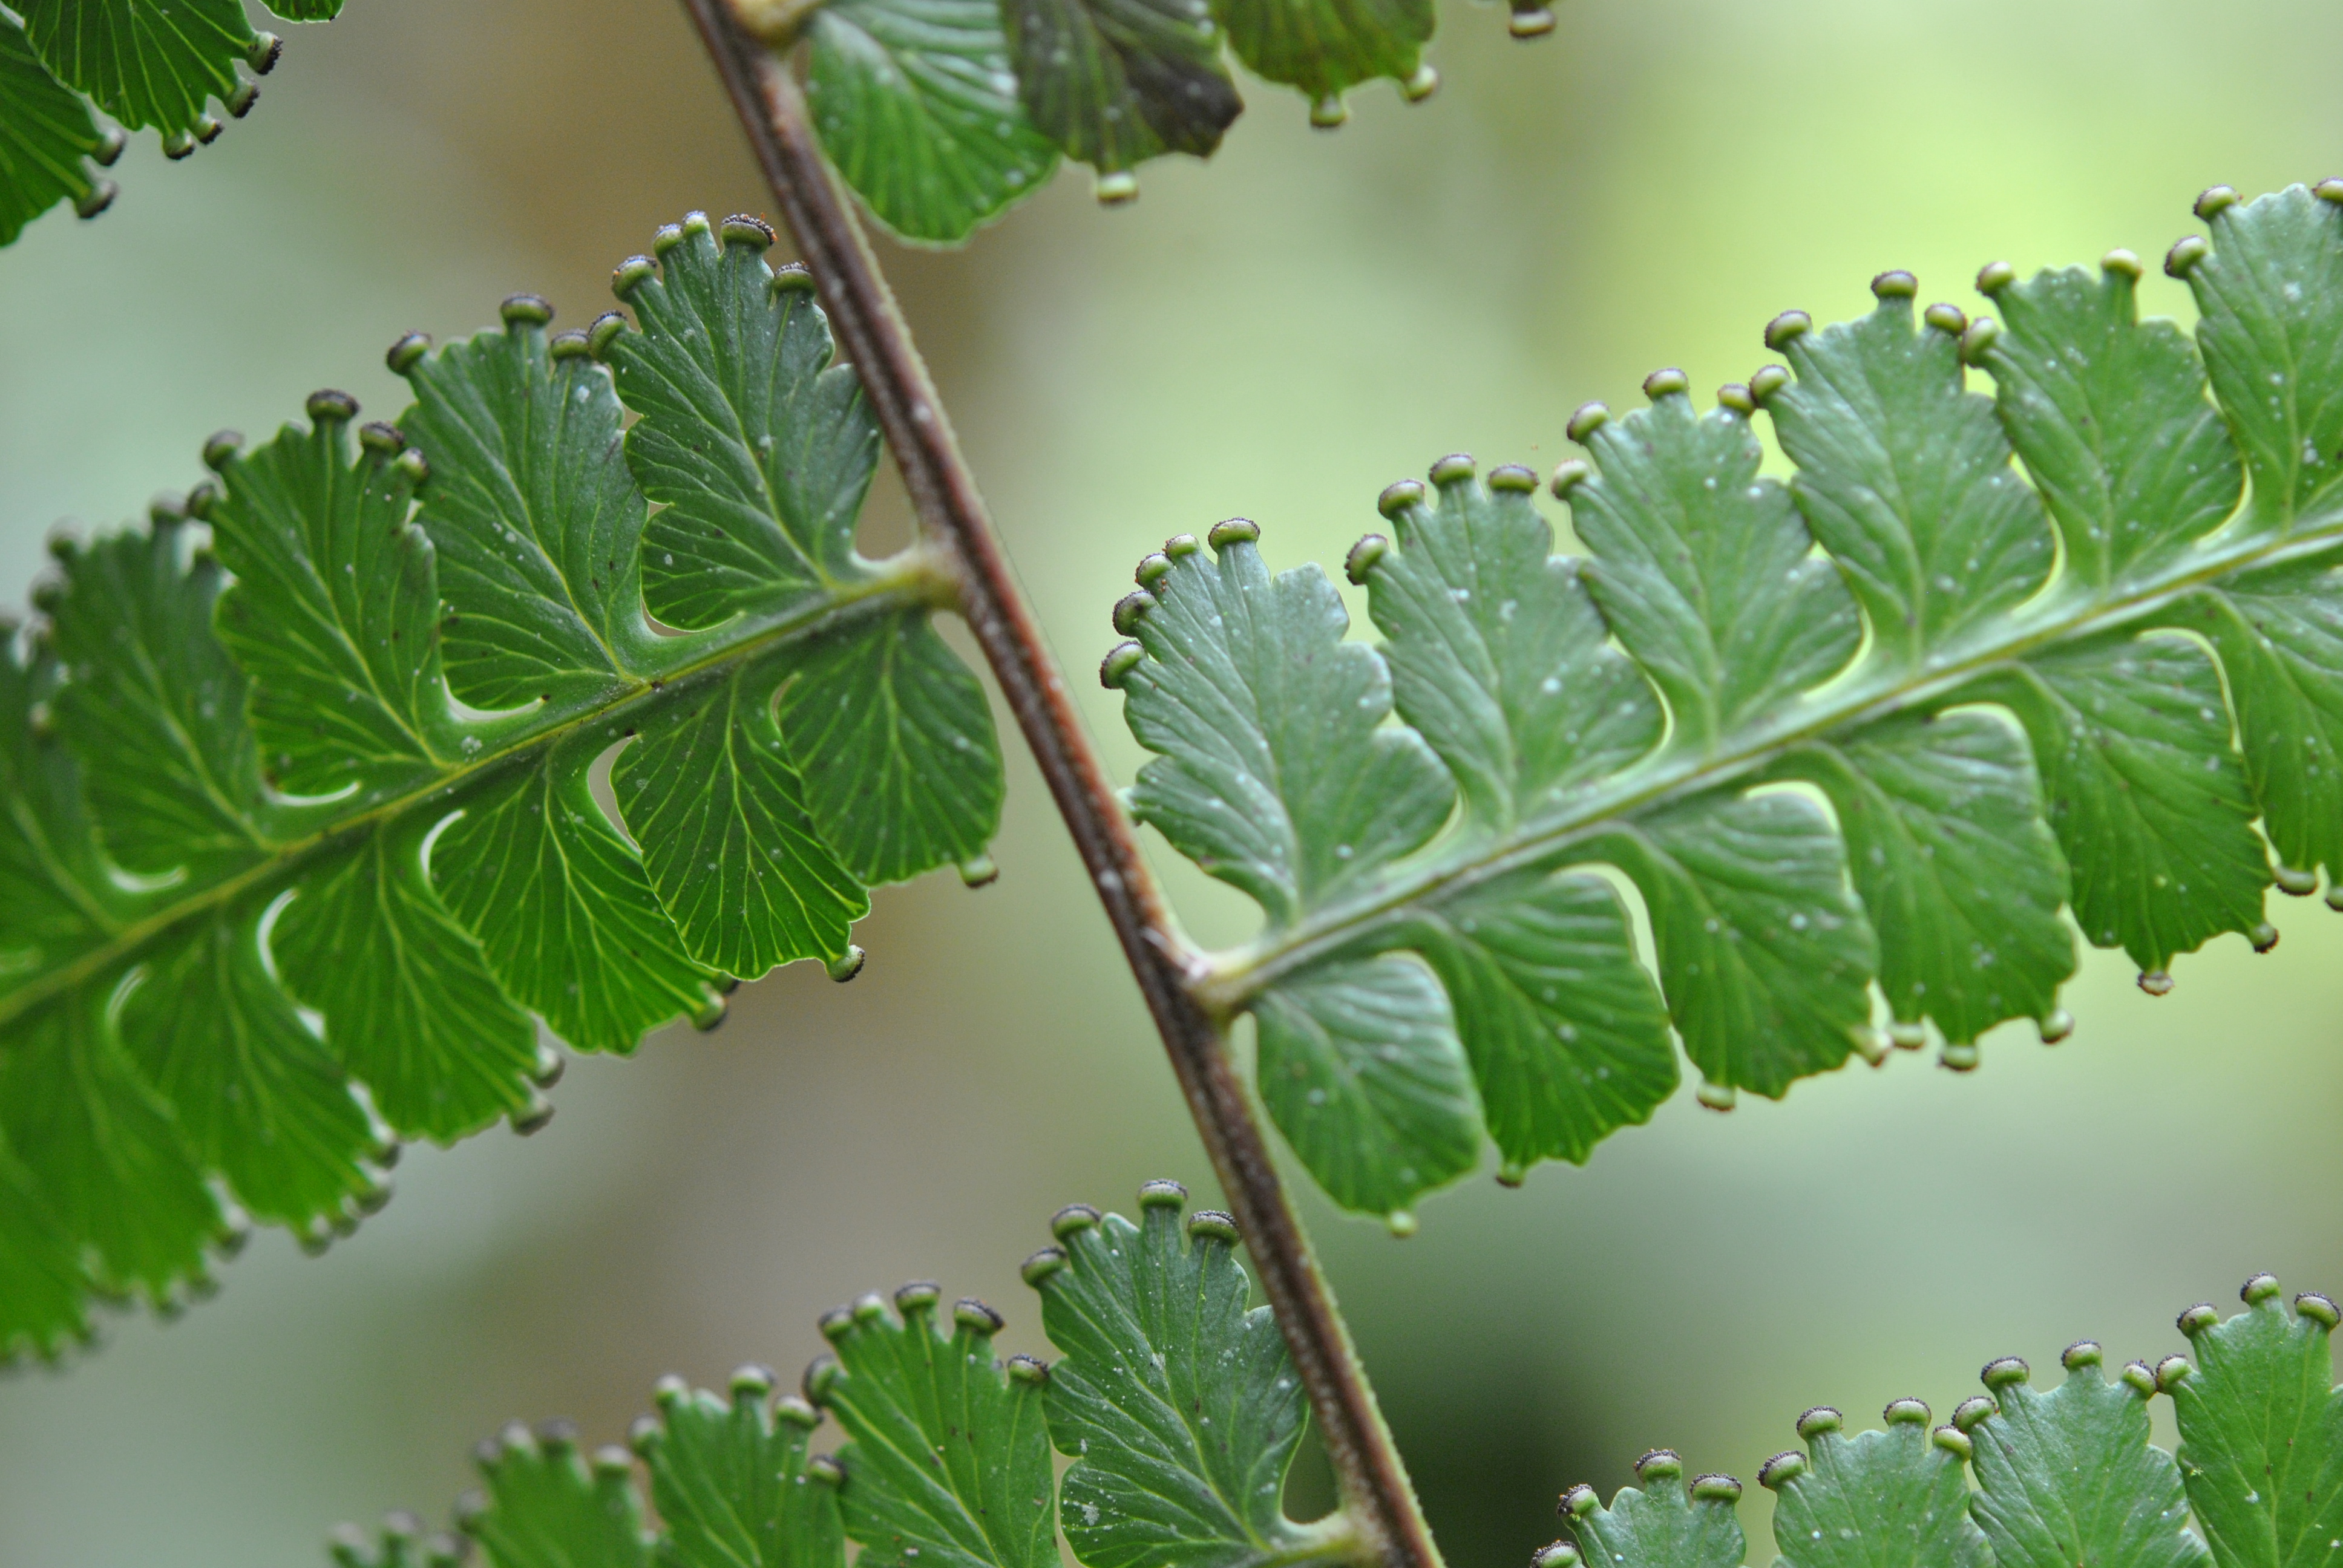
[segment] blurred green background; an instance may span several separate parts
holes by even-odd
[[[1873,272],[1899,265],[1965,307],[1979,264],[2087,262],[2114,245],[2160,256],[2209,182],[2254,192],[2343,171],[2342,10],[2309,0],[1569,0],[1554,37],[1513,45],[1495,9],[1452,4],[1434,53],[1446,85],[1421,107],[1366,89],[1346,129],[1312,133],[1299,98],[1259,84],[1218,160],[1151,166],[1135,208],[1101,212],[1077,169],[958,256],[890,253],[899,287],[1050,634],[1079,673],[1111,641],[1104,613],[1145,548],[1236,512],[1258,518],[1273,561],[1331,560],[1373,524],[1376,490],[1451,449],[1550,467],[1569,409],[1674,363],[1703,387],[1747,375],[1775,311],[1856,314]],[[666,1371],[710,1383],[745,1359],[793,1370],[819,1348],[813,1315],[860,1291],[930,1275],[1008,1312],[1003,1350],[1046,1348],[1014,1269],[1062,1201],[1121,1202],[1157,1174],[1210,1188],[1171,1079],[1044,794],[1014,749],[1000,883],[975,894],[941,877],[880,896],[864,978],[841,990],[807,966],[742,990],[721,1033],[659,1035],[632,1060],[575,1063],[545,1133],[408,1151],[390,1208],[318,1261],[267,1232],[183,1322],[116,1318],[96,1356],[0,1381],[0,1563],[10,1568],[314,1564],[328,1523],[412,1505],[436,1518],[468,1482],[468,1446],[509,1418],[568,1415],[611,1441]],[[2118,956],[2093,954],[2068,1000],[2081,1027],[2055,1051],[2006,1030],[1966,1079],[1906,1055],[1716,1117],[1679,1098],[1580,1169],[1544,1167],[1517,1193],[1481,1176],[1423,1206],[1423,1233],[1403,1243],[1312,1204],[1310,1218],[1453,1564],[1516,1564],[1554,1532],[1554,1494],[1574,1481],[1614,1487],[1647,1445],[1746,1477],[1818,1401],[1862,1418],[1908,1392],[1947,1411],[1988,1357],[2102,1338],[2114,1362],[2178,1348],[2172,1313],[2266,1267],[2292,1287],[2343,1287],[2330,1150],[2343,1116],[2343,919],[2274,899],[2284,945],[2264,960],[2230,937],[2180,965],[2175,995],[2147,1000]],[[297,30],[256,114],[183,166],[136,141],[116,209],[90,226],[53,215],[0,262],[0,570],[19,605],[53,520],[109,524],[199,477],[196,447],[218,426],[264,432],[327,384],[396,416],[382,348],[410,327],[447,337],[488,321],[504,293],[536,288],[577,326],[605,307],[608,268],[682,211],[769,207],[679,9],[659,0],[354,0],[339,24]],[[1215,940],[1246,929],[1239,900],[1170,867],[1184,912]],[[1111,701],[1086,689],[1089,718],[1125,777],[1138,760]],[[2150,270],[2147,308],[2187,314],[2186,292]],[[1765,1493],[1743,1509],[1763,1563]],[[904,526],[889,480],[871,527]]]

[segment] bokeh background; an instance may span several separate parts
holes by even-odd
[[[1569,409],[1674,363],[1704,387],[1747,375],[1775,311],[1851,316],[1886,266],[1966,306],[1978,265],[2087,262],[2115,245],[2159,256],[2210,182],[2255,192],[2343,170],[2342,10],[2316,0],[1569,0],[1552,38],[1513,45],[1497,10],[1456,0],[1434,51],[1446,85],[1421,107],[1371,87],[1339,133],[1311,132],[1300,99],[1261,84],[1216,161],[1151,165],[1134,208],[1101,212],[1077,168],[959,255],[888,253],[899,287],[1051,636],[1079,671],[1111,641],[1105,615],[1137,556],[1166,535],[1249,514],[1278,564],[1339,558],[1385,484],[1452,450],[1550,466]],[[1121,1202],[1159,1174],[1211,1188],[1159,1050],[1038,781],[1013,750],[1000,883],[972,894],[946,876],[880,895],[863,979],[840,989],[806,966],[743,990],[720,1033],[664,1032],[631,1060],[574,1063],[546,1132],[408,1151],[389,1210],[317,1261],[270,1232],[225,1271],[223,1294],[174,1324],[117,1317],[94,1356],[0,1381],[0,1563],[10,1568],[311,1564],[327,1524],[410,1505],[437,1519],[469,1479],[468,1447],[510,1418],[568,1415],[612,1441],[665,1371],[712,1383],[744,1359],[793,1370],[819,1348],[814,1314],[863,1290],[930,1275],[1007,1312],[1003,1349],[1045,1349],[1015,1269],[1062,1201]],[[1988,1356],[2021,1352],[2053,1377],[2059,1346],[2089,1333],[2117,1361],[2177,1349],[2172,1313],[2266,1267],[2294,1286],[2343,1287],[2332,1148],[2343,1105],[2343,917],[2274,898],[2283,947],[2259,959],[2232,936],[2181,964],[2174,995],[2145,998],[2119,955],[2092,954],[2068,1000],[2081,1027],[2056,1050],[2006,1030],[1969,1078],[1900,1055],[1716,1117],[1679,1098],[1578,1168],[1544,1167],[1516,1193],[1482,1175],[1422,1206],[1423,1233],[1403,1243],[1310,1201],[1310,1218],[1453,1565],[1516,1564],[1554,1532],[1554,1495],[1581,1479],[1614,1487],[1647,1445],[1749,1478],[1810,1402],[1870,1414],[1907,1392],[1948,1410]],[[410,327],[447,337],[490,321],[503,294],[536,288],[575,326],[605,307],[608,269],[680,212],[769,206],[679,8],[658,0],[355,0],[336,25],[297,30],[256,114],[182,166],[136,140],[116,209],[93,225],[45,218],[0,265],[0,599],[20,605],[53,522],[108,526],[199,477],[196,448],[216,427],[265,431],[328,384],[396,415],[383,347]],[[1170,867],[1183,911],[1215,940],[1246,930],[1239,900]],[[1111,700],[1087,690],[1089,719],[1125,776],[1138,759]],[[2146,307],[2187,317],[2187,294],[2150,268]],[[884,481],[870,528],[900,531],[902,504]],[[1752,1561],[1771,1561],[1752,1486]]]

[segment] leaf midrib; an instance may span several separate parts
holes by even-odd
[[[1808,696],[1785,718],[1750,727],[1704,755],[1667,743],[1553,818],[1488,839],[1468,840],[1244,944],[1206,955],[1208,970],[1195,994],[1208,1011],[1225,1022],[1282,979],[1335,954],[1382,927],[1410,918],[1410,907],[1428,897],[1537,865],[1580,836],[1640,809],[1691,796],[1756,770],[1797,744],[1890,715],[1932,697],[1947,694],[1988,670],[2039,648],[2122,627],[2245,569],[2316,555],[2343,541],[2343,507],[2279,531],[2259,531],[2170,568],[2155,580],[2119,587],[2112,598],[2070,576],[2036,597],[2030,613],[2022,609],[1994,620],[2002,636],[1977,638],[1916,668],[1898,668],[1865,656],[1875,668],[1829,679],[1821,703]],[[2258,510],[2249,499],[2212,538],[2238,521],[2255,522]]]
[[[390,820],[437,796],[450,795],[469,782],[518,764],[585,728],[656,703],[679,688],[745,663],[783,642],[844,620],[899,608],[940,604],[950,591],[943,569],[917,548],[895,558],[897,570],[858,583],[840,585],[832,596],[760,627],[754,634],[655,677],[633,677],[618,693],[558,721],[455,766],[450,770],[307,834],[281,842],[256,863],[140,919],[122,923],[101,944],[0,999],[0,1030],[57,996],[135,957],[149,944],[191,921],[293,870],[370,825]],[[80,897],[77,879],[64,880]]]

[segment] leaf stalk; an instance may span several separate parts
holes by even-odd
[[[1346,1329],[1277,1171],[1265,1136],[1223,1033],[1191,994],[1204,970],[1200,954],[1179,934],[998,540],[979,490],[867,239],[821,154],[798,84],[745,27],[729,0],[683,0],[729,95],[779,209],[812,275],[843,354],[858,371],[925,533],[954,553],[960,573],[960,607],[1067,826],[1135,975],[1311,1401],[1362,1559],[1393,1568],[1442,1568],[1440,1558]]]

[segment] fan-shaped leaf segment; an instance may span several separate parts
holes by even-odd
[[[1308,1419],[1302,1392],[1269,1308],[1248,1308],[1249,1282],[1234,1254],[1238,1233],[1227,1214],[1202,1210],[1181,1223],[1185,1190],[1163,1181],[1141,1188],[1139,1223],[1076,1204],[1052,1220],[1056,1244],[1029,1258],[1022,1272],[1041,1294],[1044,1329],[1063,1357],[1051,1368],[1044,1402],[1053,1442],[1074,1462],[1064,1474],[1060,1522],[1077,1557],[1092,1568],[1135,1568],[1153,1563],[1232,1568],[1342,1555],[1349,1543],[1343,1516],[1297,1525],[1283,1513],[1282,1486]]]
[[[1295,87],[1310,100],[1312,124],[1333,127],[1348,116],[1342,95],[1358,85],[1387,76],[1412,103],[1436,89],[1438,75],[1423,58],[1436,21],[1431,0],[750,0],[739,6],[747,24],[778,49],[809,41],[806,91],[824,151],[880,222],[900,236],[919,243],[956,244],[1047,181],[1061,154],[1092,166],[1101,200],[1115,204],[1136,196],[1138,166],[1171,152],[1210,157],[1243,106],[1222,46],[1266,80]],[[1514,0],[1513,32],[1526,38],[1551,30],[1554,18],[1539,0]]]
[[[1263,1101],[1321,1185],[1348,1208],[1387,1213],[1471,1168],[1484,1128],[1512,1181],[1540,1158],[1582,1160],[1608,1131],[1645,1119],[1677,1081],[1671,1024],[1716,1105],[1940,1032],[1947,1066],[1974,1066],[1977,1036],[2011,1018],[2066,1032],[2056,993],[2076,962],[2064,910],[2093,944],[2124,948],[2160,994],[2173,957],[2231,930],[2267,949],[2266,886],[2307,893],[2342,868],[2342,472],[2343,181],[2242,202],[2218,190],[2198,204],[2212,230],[2173,252],[2204,313],[2197,336],[2136,317],[2134,258],[2020,280],[2000,265],[1979,277],[2003,322],[1916,305],[1910,276],[1883,274],[1870,317],[1821,331],[1793,312],[1766,331],[1784,357],[1697,414],[1679,371],[1649,378],[1650,407],[1617,418],[1590,404],[1569,427],[1589,453],[1554,475],[1585,555],[1557,558],[1528,470],[1450,457],[1383,496],[1390,536],[1369,535],[1349,559],[1383,641],[1352,643],[1342,604],[1315,567],[1272,576],[1246,522],[1174,540],[1142,562],[1102,674],[1148,749],[1131,808],[1202,869],[1253,895],[1268,918],[1257,940],[1215,959],[1207,1001],[1256,1018]],[[1633,882],[1649,916],[1657,985],[1640,965],[1611,875]],[[1786,485],[1763,475],[1753,418],[1763,408],[1795,468]],[[1966,364],[1993,371],[1996,398],[1966,389]]]
[[[833,1311],[820,1323],[832,1350],[807,1369],[804,1399],[773,1398],[771,1375],[752,1366],[735,1374],[729,1401],[668,1379],[633,1435],[663,1530],[649,1533],[626,1450],[583,1457],[568,1425],[510,1429],[479,1455],[487,1493],[458,1517],[495,1568],[559,1568],[659,1563],[687,1568],[841,1568],[848,1539],[878,1563],[961,1568],[1041,1568],[1059,1561],[1058,1531],[1085,1568],[1128,1568],[1137,1563],[1264,1566],[1349,1560],[1356,1547],[1341,1517],[1303,1527],[1284,1518],[1279,1497],[1306,1418],[1293,1372],[1268,1309],[1246,1310],[1248,1286],[1228,1216],[1202,1211],[1182,1223],[1183,1189],[1161,1181],[1141,1189],[1140,1223],[1078,1204],[1055,1217],[1056,1244],[1027,1261],[1024,1276],[1041,1292],[1044,1326],[1064,1361],[993,1355],[1001,1316],[972,1299],[944,1306],[937,1285],[920,1282]],[[458,1553],[450,1537],[427,1539],[412,1516],[394,1515],[377,1544],[346,1527],[334,1549],[344,1568],[381,1568]],[[809,1443],[826,1414],[848,1439],[832,1458],[811,1454]],[[1074,1461],[1058,1489],[1049,1454],[1051,1442]]]
[[[0,246],[13,242],[26,223],[65,199],[85,219],[106,209],[116,194],[116,185],[95,171],[116,161],[126,142],[123,129],[99,126],[94,109],[128,128],[156,127],[167,156],[178,159],[216,138],[224,128],[212,106],[238,119],[251,110],[259,90],[238,68],[260,75],[273,68],[282,46],[276,35],[254,30],[237,0],[20,0],[13,10],[0,6]],[[337,15],[342,0],[282,0],[271,9],[290,22],[326,21]]]
[[[579,1050],[621,1050],[678,1015],[714,1024],[732,980],[810,957],[850,977],[867,886],[981,858],[1001,805],[1000,758],[983,692],[930,627],[952,581],[924,549],[873,563],[851,544],[879,437],[800,272],[769,269],[762,225],[693,216],[618,276],[639,319],[551,337],[542,300],[508,300],[503,327],[436,351],[411,337],[391,353],[417,399],[397,426],[365,425],[341,393],[313,397],[308,421],[251,448],[222,437],[206,452],[219,478],[190,499],[209,541],[168,509],[145,532],[58,547],[58,576],[35,596],[45,620],[0,668],[0,1346],[47,1352],[85,1330],[88,1292],[176,1300],[206,1280],[206,1247],[256,1215],[323,1244],[387,1193],[378,1173],[404,1138],[456,1139],[504,1116],[527,1130],[551,1113],[538,1089],[559,1067],[530,1014]],[[613,816],[595,799],[594,770],[612,752]]]
[[[2276,1281],[2263,1274],[2244,1287],[2248,1310],[2223,1322],[2209,1304],[2190,1308],[2178,1321],[2197,1357],[2131,1363],[2113,1381],[2103,1373],[2099,1345],[2079,1341],[2061,1356],[2067,1376],[2047,1394],[2033,1391],[2025,1362],[2005,1357],[1983,1368],[1987,1395],[1963,1402],[1948,1424],[1929,1431],[1929,1407],[1915,1398],[1895,1401],[1884,1412],[1885,1430],[1847,1436],[1838,1412],[1818,1406],[1796,1422],[1804,1447],[1775,1455],[1758,1477],[1775,1495],[1772,1527],[1779,1561],[1797,1568],[2057,1568],[2077,1563],[2122,1563],[2151,1568],[2232,1568],[2326,1561],[2343,1525],[2343,1391],[2332,1390],[2329,1338],[2338,1312],[2327,1297],[2306,1292],[2287,1311]],[[1637,1462],[1638,1486],[1622,1489],[1606,1508],[1590,1486],[1573,1487],[1561,1504],[1573,1535],[1537,1554],[1538,1568],[1574,1568],[1583,1561],[1625,1568],[1737,1568],[1745,1545],[1734,1509],[1743,1489],[1727,1475],[1684,1478],[1682,1460],[1663,1449]],[[2160,1392],[2173,1396],[2182,1439],[2178,1458],[2152,1444],[2147,1403]]]

